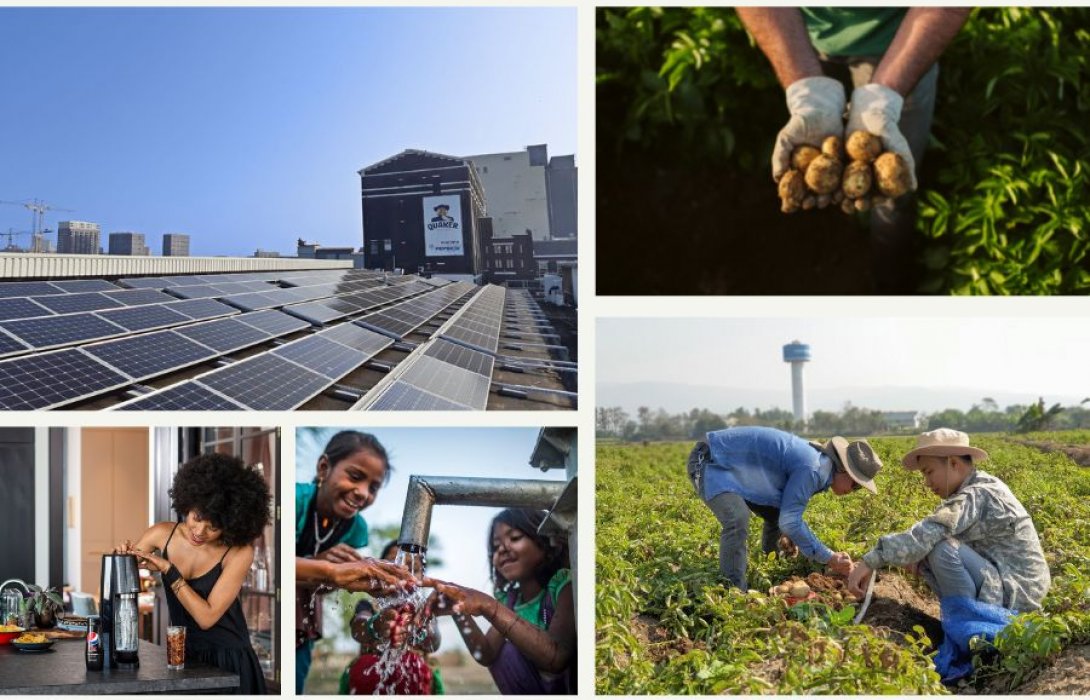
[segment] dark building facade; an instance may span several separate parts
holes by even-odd
[[[577,186],[578,174],[574,155],[552,157],[545,171],[548,207],[550,238],[575,238],[578,234],[577,212],[578,208]]]
[[[502,285],[512,281],[527,282],[536,278],[538,272],[534,257],[535,243],[530,232],[502,238],[492,238],[490,218],[481,219],[485,256],[486,273],[485,282]]]
[[[144,256],[151,254],[147,246],[146,247],[144,234],[129,232],[117,232],[109,234],[108,241],[108,254],[113,255]]]
[[[360,170],[363,220],[363,252],[366,268],[391,270],[397,267],[412,272],[467,276],[481,276],[486,268],[479,221],[485,211],[483,190],[471,163],[462,158],[417,150],[406,150],[392,157]]]

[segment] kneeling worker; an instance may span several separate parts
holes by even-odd
[[[763,518],[762,548],[767,553],[774,551],[781,534],[789,537],[807,558],[829,566],[831,572],[847,574],[853,563],[846,552],[835,553],[817,539],[801,518],[813,495],[828,489],[840,497],[862,487],[877,494],[873,479],[882,463],[866,441],[849,442],[836,436],[823,446],[783,431],[765,427],[741,427],[709,432],[705,441],[698,442],[689,456],[687,472],[696,491],[721,524],[719,562],[721,575],[739,589],[747,590],[748,526],[751,512]]]
[[[902,459],[906,469],[921,471],[927,487],[943,500],[935,512],[901,533],[881,536],[877,545],[853,567],[848,579],[848,590],[861,599],[868,578],[873,570],[893,564],[924,578],[940,599],[958,596],[1020,612],[1038,610],[1050,584],[1050,574],[1037,533],[1028,513],[1003,481],[976,468],[977,463],[988,458],[985,451],[969,445],[969,436],[959,431],[943,428],[919,435],[917,446]]]

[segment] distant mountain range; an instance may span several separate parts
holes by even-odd
[[[792,400],[789,388],[781,390],[762,390],[655,382],[599,383],[596,387],[596,405],[604,407],[620,406],[632,415],[642,405],[654,410],[662,408],[669,413],[686,412],[694,408],[711,410],[716,413],[727,414],[740,407],[766,409],[777,408],[792,410]],[[840,411],[848,401],[855,406],[885,411],[910,410],[933,413],[950,408],[966,411],[986,397],[993,399],[1001,409],[1014,404],[1028,404],[1037,400],[1040,394],[997,391],[984,388],[948,387],[851,387],[807,390],[807,411],[821,410]],[[1078,404],[1086,395],[1047,395],[1042,396],[1049,405],[1058,402],[1066,406]]]

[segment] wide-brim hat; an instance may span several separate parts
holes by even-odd
[[[902,461],[904,467],[911,470],[919,469],[918,457],[923,456],[967,456],[974,463],[988,459],[988,454],[980,448],[970,446],[969,437],[966,433],[948,428],[940,428],[935,430],[923,433],[917,437],[917,447],[906,454]]]
[[[850,442],[841,436],[835,436],[823,445],[815,442],[809,443],[836,461],[854,481],[874,494],[878,493],[874,478],[882,466],[882,462],[869,444],[864,440]]]

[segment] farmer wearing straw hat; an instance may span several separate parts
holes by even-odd
[[[721,575],[740,590],[747,590],[748,526],[751,512],[763,518],[762,548],[767,553],[774,551],[782,534],[788,536],[807,558],[828,565],[831,571],[847,574],[852,563],[846,552],[835,553],[817,539],[801,518],[813,495],[828,489],[840,497],[862,487],[877,494],[873,479],[882,464],[867,441],[850,442],[839,436],[824,445],[808,441],[786,432],[766,427],[740,427],[711,432],[692,449],[687,466],[690,480],[699,495],[721,524],[719,562]]]
[[[919,435],[917,446],[902,459],[905,469],[921,471],[926,487],[944,500],[933,513],[904,532],[880,537],[877,545],[853,567],[848,579],[848,590],[860,598],[871,571],[892,564],[922,576],[941,599],[958,595],[1018,612],[1037,610],[1050,586],[1050,574],[1036,531],[1028,513],[1004,482],[976,468],[977,463],[987,459],[986,451],[969,445],[969,437],[963,432],[942,428]]]

